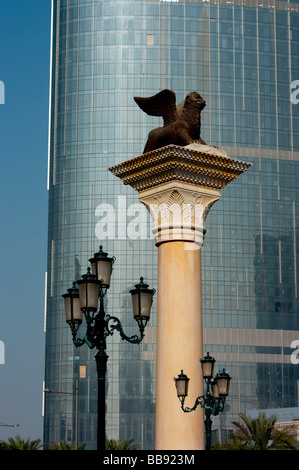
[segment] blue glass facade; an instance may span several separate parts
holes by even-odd
[[[141,154],[149,130],[157,126],[157,119],[144,115],[134,102],[133,96],[151,96],[161,89],[172,88],[180,102],[189,91],[197,90],[208,103],[202,114],[202,137],[207,143],[225,148],[230,156],[252,162],[253,166],[235,182],[226,187],[219,202],[213,206],[206,223],[207,233],[203,250],[203,298],[205,347],[232,376],[231,393],[225,413],[215,420],[213,428],[223,436],[240,412],[255,409],[299,406],[299,366],[291,362],[291,341],[299,338],[298,292],[299,134],[299,106],[291,98],[291,84],[299,78],[299,3],[278,1],[219,2],[138,0],[53,0],[49,159],[49,217],[45,387],[66,394],[45,394],[45,443],[62,440],[73,442],[75,433],[75,379],[79,380],[78,430],[80,443],[87,443],[87,448],[94,448],[96,437],[96,377],[94,353],[86,347],[74,349],[65,320],[61,295],[86,271],[88,260],[101,243],[109,254],[116,257],[112,284],[107,297],[107,312],[120,318],[129,334],[136,332],[130,304],[129,291],[142,274],[152,287],[156,286],[157,252],[150,230],[150,217],[143,213],[136,193],[106,171],[108,167]],[[109,438],[133,439],[144,449],[154,449],[155,359],[156,303],[145,341],[138,346],[125,344],[115,335],[108,339],[107,434]]]

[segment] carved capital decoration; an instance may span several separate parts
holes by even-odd
[[[123,183],[129,185],[138,191],[140,200],[149,210],[153,219],[155,240],[157,245],[167,241],[180,240],[193,242],[202,247],[204,232],[204,225],[206,217],[211,207],[220,198],[220,190],[244,172],[252,164],[229,158],[224,152],[208,146],[194,143],[186,147],[170,145],[147,153],[109,168],[114,175],[120,178]]]
[[[141,192],[139,196],[140,201],[148,208],[153,220],[153,230],[156,245],[168,241],[180,240],[193,242],[202,247],[205,230],[204,225],[206,216],[211,206],[219,199],[220,195],[218,191],[209,189],[208,191],[193,185],[182,183],[173,182]]]

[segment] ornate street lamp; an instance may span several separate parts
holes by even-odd
[[[76,286],[76,282],[73,282],[73,286],[69,289],[68,289],[67,293],[63,295],[64,301],[66,321],[72,328],[76,331],[81,323],[82,323],[83,313],[81,310],[80,305],[79,291]]]
[[[131,296],[132,296],[133,312],[134,318],[137,322],[141,333],[143,332],[146,325],[150,318],[151,307],[152,303],[153,295],[153,290],[148,288],[149,286],[143,282],[143,277],[140,277],[140,282],[135,285],[135,289],[130,290]]]
[[[102,288],[110,288],[110,282],[114,261],[115,263],[115,257],[108,257],[108,253],[104,252],[101,244],[98,252],[94,254],[94,257],[89,260],[91,264],[92,272],[96,277],[99,282],[100,280],[102,284]]]
[[[110,280],[115,257],[108,257],[100,245],[100,250],[89,260],[91,265],[81,279],[73,283],[73,287],[64,295],[66,321],[71,329],[74,346],[79,347],[85,344],[91,349],[96,348],[98,352],[95,356],[97,368],[98,388],[98,417],[97,450],[104,450],[106,433],[105,428],[105,384],[108,355],[106,353],[106,337],[113,334],[116,329],[123,340],[137,345],[143,340],[145,327],[150,318],[150,313],[155,290],[148,288],[141,277],[139,283],[130,291],[132,298],[134,318],[137,322],[140,335],[127,336],[124,332],[120,320],[114,316],[106,315],[104,307],[104,298],[110,286]],[[82,338],[78,338],[77,333],[84,316],[86,323],[86,335]]]
[[[216,361],[214,358],[209,355],[209,351],[206,356],[202,359],[200,359],[201,364],[202,368],[202,374],[204,379],[207,380],[211,379],[213,377],[214,369],[214,365]]]
[[[210,450],[211,446],[211,434],[212,424],[211,415],[216,416],[223,411],[227,396],[229,395],[229,389],[231,377],[229,375],[224,369],[213,378],[215,359],[208,354],[204,358],[200,360],[202,368],[203,376],[207,386],[206,394],[201,396],[197,397],[194,405],[192,408],[184,407],[184,402],[188,392],[189,378],[184,374],[182,369],[178,377],[174,378],[178,397],[181,403],[181,407],[184,412],[192,412],[199,406],[204,409],[205,413],[206,448],[206,450]]]

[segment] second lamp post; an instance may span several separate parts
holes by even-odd
[[[229,375],[224,369],[213,378],[214,366],[216,360],[208,354],[200,360],[202,368],[203,378],[205,380],[207,387],[206,394],[201,396],[197,397],[194,405],[192,408],[184,407],[184,402],[188,392],[189,378],[182,371],[175,380],[177,395],[181,403],[181,407],[184,412],[192,412],[199,406],[204,407],[205,417],[206,445],[206,450],[211,450],[211,434],[212,424],[211,415],[216,416],[223,411],[226,399],[229,393],[229,389],[231,377]]]
[[[91,349],[96,348],[98,352],[95,356],[97,369],[98,389],[98,412],[97,435],[97,450],[104,450],[106,434],[105,427],[105,384],[108,355],[106,353],[106,337],[113,334],[114,330],[118,331],[122,339],[132,343],[138,344],[143,340],[145,327],[150,318],[150,314],[153,297],[155,290],[148,288],[141,277],[139,283],[135,285],[135,289],[130,290],[133,306],[133,315],[138,324],[140,335],[127,336],[124,332],[121,322],[117,317],[106,314],[104,308],[104,298],[110,286],[110,279],[115,258],[110,256],[101,249],[89,260],[91,265],[81,279],[74,283],[67,293],[63,295],[65,306],[66,322],[70,325],[74,346],[79,347],[85,344]],[[83,314],[86,322],[86,335],[82,338],[77,338],[77,333],[83,319]]]

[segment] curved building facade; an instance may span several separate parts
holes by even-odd
[[[215,438],[223,439],[239,414],[252,409],[299,407],[299,366],[294,355],[294,341],[299,340],[298,282],[299,160],[299,46],[299,3],[270,0],[221,1],[136,0],[52,0],[52,32],[48,185],[49,193],[48,266],[47,276],[45,387],[54,393],[45,393],[44,445],[62,440],[73,443],[77,421],[79,444],[86,443],[89,450],[96,447],[97,387],[94,352],[87,347],[73,348],[69,327],[65,323],[62,294],[87,271],[88,261],[101,244],[108,253],[116,257],[111,284],[106,301],[107,312],[120,318],[128,334],[135,334],[137,327],[133,319],[129,291],[142,275],[153,288],[157,283],[157,252],[151,232],[150,218],[132,189],[122,185],[106,168],[141,154],[149,130],[159,125],[159,119],[144,115],[134,101],[133,96],[150,96],[165,88],[174,89],[179,103],[189,91],[197,90],[208,103],[202,114],[202,138],[209,144],[224,148],[230,156],[252,162],[253,166],[233,184],[228,186],[209,214],[206,223],[207,232],[203,249],[203,302],[205,347],[232,376],[231,393],[224,413],[214,421]],[[106,412],[107,438],[133,439],[143,449],[154,449],[155,402],[156,305],[154,301],[152,317],[143,342],[138,346],[125,343],[115,334],[107,340],[108,366]]]

